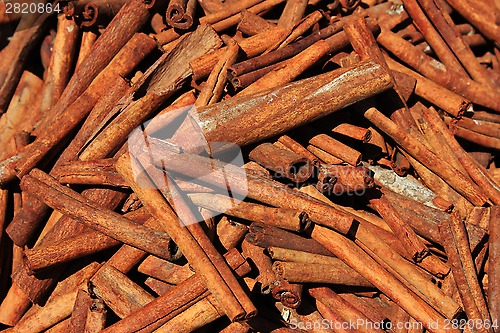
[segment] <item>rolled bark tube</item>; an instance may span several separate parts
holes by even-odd
[[[242,91],[237,94],[241,96],[255,93],[278,86],[281,86],[291,82],[327,55],[348,46],[348,39],[345,32],[340,32],[324,40],[319,40],[293,57],[279,63],[268,73],[260,78]],[[372,60],[370,57],[365,60]]]
[[[244,89],[246,88],[259,79],[271,71],[279,66],[279,64],[276,64],[265,67],[237,76],[231,78],[231,83],[235,89]]]
[[[491,90],[484,86],[472,80],[459,75],[456,73],[446,69],[443,64],[428,56],[413,46],[408,42],[389,31],[384,31],[378,36],[377,40],[382,46],[392,53],[399,59],[417,70],[425,76],[430,79],[465,97],[475,103],[500,111],[500,102],[499,93],[495,90]]]
[[[113,247],[122,243],[108,236],[90,231],[58,241],[46,246],[35,246],[34,248],[25,250],[25,255],[28,267],[33,271],[39,271],[62,263],[67,262],[93,254]],[[172,242],[168,248],[172,255],[171,260],[179,256],[178,250]],[[144,223],[145,227],[151,225],[151,221],[140,220],[133,217],[125,215],[125,217],[131,219],[140,224]],[[133,212],[128,214],[135,214]]]
[[[302,263],[317,264],[321,264],[325,265],[337,263],[337,259],[331,256],[322,255],[303,251],[273,246],[267,247],[267,251],[271,258],[276,261],[293,262]]]
[[[313,167],[306,158],[300,156],[293,152],[279,148],[270,143],[263,143],[252,150],[249,155],[250,159],[275,172],[278,176],[281,175],[295,182],[304,182],[311,176]]]
[[[144,282],[144,284],[150,288],[153,292],[160,296],[164,294],[169,290],[173,288],[174,286],[154,278],[150,277],[148,277]]]
[[[448,117],[444,118],[446,124],[450,125],[450,124],[462,127],[467,129],[484,135],[493,137],[497,138],[500,137],[500,124],[497,124],[489,122],[483,122],[469,118],[463,117],[460,119],[455,121]]]
[[[131,270],[137,266],[148,254],[145,252],[134,247],[124,244],[115,253],[106,263],[106,265],[110,265],[114,267],[123,273],[126,274]],[[150,226],[156,229],[161,229],[161,225],[154,219],[149,219],[145,224]],[[176,246],[173,250],[177,253],[178,259],[181,255],[180,249]]]
[[[181,266],[153,256],[149,255],[142,262],[137,268],[138,271],[149,276],[165,282],[172,285],[177,285],[181,283],[190,277],[195,274],[190,268],[186,265]]]
[[[210,74],[207,80],[204,84],[196,101],[195,106],[198,107],[207,105],[219,102],[224,90],[228,75],[227,68],[235,62],[239,52],[239,47],[235,40],[231,38],[232,39],[225,38],[227,45],[227,49],[224,55],[220,58]]]
[[[369,142],[372,136],[370,129],[365,128],[357,126],[347,123],[343,123],[336,126],[336,127],[332,129],[332,132],[346,136],[362,142],[365,143]]]
[[[324,162],[332,165],[343,164],[344,162],[343,160],[313,145],[309,145],[308,144],[307,149],[309,151],[319,159]]]
[[[277,261],[273,263],[273,271],[278,275],[290,282],[295,283],[322,283],[353,286],[368,287],[374,287],[371,283],[339,259],[332,258],[336,260],[334,266],[332,261],[327,264],[314,264],[304,263],[282,262]]]
[[[61,183],[66,184],[83,184],[108,185],[118,187],[128,187],[121,176],[118,174],[114,165],[117,160],[111,159],[100,159],[102,160],[84,161],[77,161],[65,163],[61,163],[60,165],[53,168],[50,174]]]
[[[227,101],[198,109],[197,114],[189,115],[195,125],[204,136],[207,142],[230,142],[234,144],[243,146],[283,132],[336,111],[361,99],[367,98],[387,89],[391,86],[389,76],[380,65],[369,62],[363,62],[352,68],[337,70],[311,78],[291,83],[285,86],[252,95],[233,98]],[[190,142],[175,142],[175,136],[172,141],[188,151],[192,149],[201,149],[198,147],[190,147]],[[215,152],[225,148],[223,144],[210,148]],[[259,116],[252,112],[256,106],[260,109]],[[238,124],[238,130],[234,131],[234,124]]]
[[[233,320],[255,315],[256,310],[246,294],[241,288],[227,264],[213,246],[193,215],[184,198],[180,196],[179,190],[174,185],[165,194],[172,204],[175,197],[175,204],[178,214],[182,213],[183,221],[179,224],[179,218],[174,212],[165,198],[156,188],[158,188],[147,175],[143,173],[142,178],[136,179],[133,173],[133,169],[142,168],[134,157],[125,155],[117,162],[117,169],[132,187],[149,211],[172,236],[177,245],[181,248],[184,254],[205,283],[224,308],[226,313]],[[153,179],[162,179],[169,176],[162,172],[162,176],[155,175]],[[148,170],[149,173],[155,170]],[[170,183],[172,180],[167,178]]]
[[[449,69],[463,76],[468,77],[467,73],[450,48],[440,35],[439,30],[436,29],[426,15],[416,0],[405,0],[404,3],[405,8],[413,20],[415,25],[424,36],[426,40],[432,48],[440,61]]]
[[[346,238],[334,232],[317,225],[313,231],[313,237],[333,251],[339,258],[366,278],[395,301],[406,311],[418,320],[422,322],[425,327],[429,325],[429,318],[433,318],[431,322],[437,322],[437,328],[430,330],[434,332],[447,332],[444,328],[445,320],[439,313],[412,292],[395,277],[389,273],[352,242]],[[422,311],[418,311],[419,307]]]
[[[255,222],[258,222],[285,229],[295,231],[301,231],[308,228],[311,222],[307,213],[291,209],[277,208],[260,205],[243,201],[235,202],[232,198],[216,194],[191,194],[190,197],[194,204],[210,210],[214,210],[229,215]]]
[[[290,283],[285,280],[281,278],[276,281],[272,287],[271,292],[272,296],[277,300],[278,300],[285,306],[294,309],[298,308],[301,303],[303,286],[302,284],[296,284]]]
[[[107,312],[104,302],[100,299],[97,298],[92,300],[92,303],[88,309],[85,324],[85,333],[97,333],[103,330],[106,324]]]
[[[500,115],[483,111],[477,111],[479,112],[474,112],[474,114],[472,116],[473,119],[481,120],[496,123],[500,123]]]
[[[287,135],[283,135],[278,138],[278,142],[282,143],[286,147],[300,156],[305,158],[314,166],[318,166],[319,162],[317,158],[314,154],[309,151],[299,143]]]
[[[0,306],[0,323],[5,325],[12,326],[16,325],[23,316],[27,310],[31,307],[32,303],[25,293],[18,285],[14,283],[9,289],[7,294],[3,300]]]
[[[277,5],[285,1],[286,0],[265,0],[247,9],[249,11],[257,14],[261,14],[271,9]],[[229,28],[239,23],[242,15],[238,13],[227,18],[217,22],[212,25],[216,31],[220,32]]]
[[[405,248],[411,256],[414,261],[420,262],[430,253],[428,248],[410,227],[401,217],[390,203],[384,195],[380,199],[376,199],[371,201],[376,210],[389,225],[395,234],[405,246]]]
[[[316,300],[315,304],[318,310],[323,317],[331,322],[333,327],[339,327],[340,329],[336,330],[340,333],[354,333],[358,331],[352,328],[342,328],[343,323],[347,322],[333,309],[327,306],[321,302]]]
[[[364,314],[369,319],[374,322],[382,323],[388,323],[390,320],[383,311],[381,311],[376,307],[371,305],[369,302],[365,301],[366,297],[357,296],[357,295],[349,293],[342,293],[338,295],[346,301]]]
[[[87,318],[87,311],[92,303],[92,299],[86,290],[82,289],[78,289],[76,299],[74,304],[72,313],[70,319],[70,326],[74,332],[84,331],[85,327],[85,323]]]
[[[50,111],[60,97],[71,76],[71,68],[75,62],[75,56],[79,34],[80,30],[73,20],[69,20],[62,15],[58,17],[58,31],[52,50],[49,66],[46,73],[43,87],[41,100],[39,108],[39,113],[44,115]]]
[[[216,300],[212,295],[208,295],[208,296],[200,300],[187,309],[168,321],[156,330],[157,333],[171,333],[169,332],[187,333],[191,332],[208,324],[223,316],[224,314]]]
[[[22,15],[11,42],[3,49],[2,55],[4,59],[11,59],[0,65],[0,115],[5,112],[21,77],[27,61],[28,55],[43,37],[43,34],[48,27],[50,14],[34,12],[32,15]],[[11,63],[16,63],[18,66],[10,67]]]
[[[99,272],[94,275],[90,281],[91,291],[93,293],[103,300],[113,311],[118,317],[123,318],[138,310],[155,299],[155,298],[117,269],[109,265],[105,265]]]
[[[211,24],[219,21],[229,17],[242,11],[263,1],[261,0],[244,0],[239,2],[229,3],[225,4],[224,10],[209,14],[199,19],[201,24]]]
[[[193,25],[194,21],[194,15],[196,7],[196,1],[192,0],[171,0],[168,5],[166,13],[166,20],[169,25],[174,28],[184,29],[189,29]]]
[[[90,84],[95,77],[104,69],[118,52],[146,22],[149,16],[149,12],[147,6],[140,1],[131,1],[122,8],[96,42],[88,55],[79,66],[77,70],[68,83],[64,93],[61,98],[50,112],[55,115],[60,114],[80,96]],[[46,128],[43,124],[37,128],[42,132],[42,128]]]
[[[336,180],[332,187],[332,191],[336,194],[347,193],[360,193],[365,191],[365,190],[374,186],[374,180],[369,169],[362,166],[357,167],[338,165],[321,165],[319,169],[318,179],[324,179],[328,177],[335,178]]]
[[[273,46],[269,48],[267,52],[273,51],[277,49],[280,49],[288,45],[296,40],[316,24],[323,18],[323,14],[319,11],[314,11],[299,22],[295,25],[288,35],[289,36],[283,37],[283,41],[280,41]]]
[[[305,12],[308,1],[304,0],[292,0],[287,2],[280,17],[278,22],[278,26],[281,26],[288,30],[292,30],[302,19]]]
[[[495,19],[488,13],[482,8],[483,4],[482,2],[478,1],[450,0],[446,1],[469,22],[475,27],[487,38],[495,42],[497,46],[500,46],[500,30],[499,26],[495,23]]]
[[[482,66],[468,45],[463,40],[454,23],[449,15],[443,13],[434,1],[422,0],[418,0],[422,7],[430,18],[432,22],[458,59],[469,74],[471,78],[491,89],[496,89],[487,72],[486,68]]]
[[[81,26],[90,27],[99,24],[103,25],[112,19],[125,4],[132,0],[115,0],[111,1],[95,0],[91,0],[89,1],[70,1],[63,9],[65,15],[74,18]]]
[[[332,255],[329,251],[312,239],[308,239],[294,234],[278,228],[267,226],[261,223],[252,223],[249,234],[244,238],[251,243],[264,248],[271,246],[281,247],[289,249],[296,250],[328,256]]]
[[[27,266],[23,263],[22,267],[15,272],[13,278],[16,284],[20,286],[32,302],[39,302],[46,294],[63,271],[60,269],[51,271],[51,275],[46,275],[42,280],[36,275],[29,275],[31,274]],[[77,221],[58,213],[56,213],[54,221],[47,225],[50,230],[43,231],[36,244],[42,246],[61,240],[69,235],[81,233],[86,227]],[[100,208],[111,211],[115,209],[126,196],[123,192],[106,189],[93,188],[82,191],[81,195],[91,202],[99,202]]]
[[[136,83],[114,108],[112,113],[117,114],[104,129],[97,134],[81,154],[79,159],[95,159],[107,157],[112,152],[118,149],[126,142],[129,135],[137,126],[146,121],[150,114],[158,108],[172,96],[182,85],[183,81],[192,74],[187,61],[197,57],[206,51],[214,49],[220,46],[222,42],[216,33],[209,26],[201,26],[181,40],[171,52],[163,54],[153,65],[155,70],[151,69]],[[167,67],[171,69],[169,76],[162,77]],[[137,98],[136,93],[145,89],[144,96]],[[198,45],[194,49],[193,45]],[[163,124],[164,119],[160,119]],[[183,111],[178,109],[179,113]]]
[[[478,164],[470,157],[455,139],[448,127],[447,127],[433,108],[429,108],[424,111],[424,117],[428,122],[430,126],[441,132],[450,147],[469,174],[469,175],[488,195],[490,200],[497,205],[500,204],[500,188]]]
[[[490,313],[492,322],[500,321],[500,305],[497,300],[499,299],[500,291],[500,232],[500,212],[499,205],[491,208],[491,214],[489,222],[489,230],[490,236],[488,266],[488,288],[487,292],[488,298],[488,306]]]
[[[313,44],[318,40],[327,38],[342,30],[343,22],[338,20],[327,27],[312,34],[295,43],[293,43],[283,48],[239,63],[232,66],[230,70],[234,77],[268,66],[289,58],[297,54]]]
[[[112,87],[116,80],[116,76],[128,74],[155,46],[154,41],[149,37],[143,34],[136,34],[120,51],[117,55],[81,95],[63,112],[61,110],[55,120],[53,118],[51,124],[46,124],[43,135],[39,135],[35,141],[19,153],[22,156],[15,167],[21,176],[26,173],[43,160],[52,149],[59,147],[64,137],[70,133],[88,114],[97,102],[104,90]],[[64,95],[50,112],[55,112],[59,104],[63,102],[64,98],[69,95]],[[138,46],[141,46],[139,53],[137,50]],[[42,122],[37,129],[44,125]],[[58,130],[48,130],[56,128]]]
[[[471,102],[462,96],[427,78],[408,68],[385,55],[385,59],[390,69],[404,73],[416,79],[415,95],[416,94],[435,105],[454,117],[459,117],[467,111],[472,110],[472,106]]]
[[[357,331],[365,333],[376,333],[374,332],[383,333],[382,329],[378,328],[362,313],[352,305],[330,289],[323,287],[318,288],[313,288],[309,289],[309,294],[317,300],[338,313],[344,321],[352,323],[364,323],[360,325],[354,325]]]
[[[464,175],[468,176],[467,172],[460,162],[456,155],[453,152],[443,136],[440,132],[434,130],[423,116],[424,107],[420,105],[416,105],[412,108],[410,110],[417,122],[420,130],[431,147],[434,153],[441,154],[447,161]]]
[[[265,294],[269,294],[273,285],[277,280],[277,278],[273,271],[272,266],[272,262],[269,256],[264,253],[264,249],[251,243],[244,239],[242,243],[242,253],[245,258],[252,261],[257,268],[258,274],[256,278],[257,284],[260,288],[260,293]]]
[[[500,138],[490,136],[479,133],[457,125],[452,126],[452,130],[455,136],[459,137],[466,140],[484,147],[491,148],[496,150],[500,150]]]
[[[319,134],[310,139],[309,143],[348,163],[353,166],[357,166],[361,160],[361,153],[337,140],[325,134]]]
[[[230,219],[225,216],[224,215],[217,225],[217,234],[219,238],[219,241],[223,247],[227,250],[234,248],[238,245],[245,236],[248,231],[248,227],[245,225],[237,222]]]
[[[365,112],[365,117],[374,123],[378,127],[387,133],[413,157],[418,159],[444,180],[457,191],[473,203],[478,205],[482,205],[487,201],[487,197],[481,189],[474,184],[472,184],[453,167],[433,153],[416,139],[399,129],[397,125],[387,118],[376,109],[372,108]]]
[[[40,171],[36,169],[29,176],[24,177],[23,188],[33,194],[37,191],[37,196],[45,202],[59,209],[83,223],[87,224],[96,230],[104,233],[116,239],[130,244],[165,258],[170,257],[167,250],[170,239],[167,234],[137,224],[111,211],[103,209],[96,204],[85,198],[79,194],[56,183],[54,179]]]
[[[334,190],[335,184],[337,183],[337,179],[335,175],[326,171],[325,167],[321,166],[320,167],[319,172],[317,178],[318,178],[318,182],[316,184],[316,189],[322,193],[332,193]]]
[[[52,298],[44,307],[36,306],[36,309],[25,316],[13,327],[13,332],[41,332],[67,318],[70,317],[77,294],[77,290],[61,295]]]
[[[445,250],[453,272],[453,277],[456,283],[464,309],[469,319],[484,322],[490,320],[488,312],[484,312],[486,305],[482,296],[475,299],[475,293],[473,290],[479,287],[477,276],[473,275],[471,270],[475,270],[470,254],[465,256],[460,256],[467,251],[461,253],[459,244],[461,241],[457,239],[455,232],[449,221],[443,221],[439,227],[443,240]],[[479,332],[493,332],[480,326],[477,328]]]
[[[198,273],[183,282],[179,285],[169,290],[165,293],[129,316],[106,328],[101,332],[106,333],[131,333],[143,329],[148,329],[152,331],[159,326],[184,310],[207,294],[207,288],[200,278]],[[250,270],[250,266],[235,248],[226,254],[225,257],[229,265],[238,275],[243,276],[247,274]]]
[[[246,172],[241,168],[212,159],[186,153],[177,154],[160,146],[150,146],[150,152],[154,164],[160,165],[164,168],[185,175],[203,182],[207,182],[219,188],[227,189],[227,185],[231,183],[231,191],[276,207],[298,209],[307,213],[312,221],[329,226],[347,233],[352,224],[352,219],[345,214],[307,195],[287,187],[273,180],[257,177]],[[158,160],[159,155],[162,159]]]
[[[272,45],[286,33],[285,29],[279,27],[275,27],[272,29],[264,31],[246,39],[239,44],[242,51],[249,57],[254,57],[264,52],[268,47]],[[221,56],[226,52],[226,48],[221,48],[191,61],[189,64],[193,72],[193,77],[195,80],[199,80],[209,75]]]
[[[248,36],[253,36],[261,32],[269,30],[277,26],[276,25],[263,18],[258,15],[248,11],[243,11],[242,14],[241,20],[237,27],[237,30]]]

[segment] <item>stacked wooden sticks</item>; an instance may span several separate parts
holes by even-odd
[[[500,148],[500,35],[498,2],[472,0],[334,1],[308,0],[177,0],[165,1],[60,1],[61,13],[7,14],[7,6],[0,8],[0,24],[13,32],[0,34],[0,248],[0,323],[6,332],[370,332],[500,332],[500,207],[500,175],[496,151]]]

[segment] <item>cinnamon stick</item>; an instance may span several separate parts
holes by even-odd
[[[223,247],[227,250],[229,250],[236,247],[245,236],[248,231],[248,227],[243,224],[237,222],[230,219],[225,216],[223,216],[217,225],[217,233],[220,242]]]
[[[276,208],[250,203],[242,201],[234,203],[234,199],[217,194],[213,195],[209,194],[191,194],[189,196],[193,203],[202,207],[224,213],[228,215],[273,226],[295,231],[300,231],[306,229],[311,224],[307,213],[292,209]]]
[[[195,269],[201,276],[203,281],[212,292],[223,308],[225,312],[232,320],[241,318],[247,315],[251,316],[255,310],[249,301],[245,300],[243,290],[239,294],[242,300],[243,304],[237,299],[224,280],[234,279],[232,274],[224,276],[217,270],[224,267],[222,262],[216,267],[190,232],[177,222],[177,217],[171,210],[167,208],[165,199],[151,185],[146,188],[141,188],[137,183],[132,173],[132,168],[138,168],[130,163],[139,163],[126,155],[117,164],[118,171],[131,186],[144,204],[146,204],[153,217],[157,218],[160,222],[168,231]],[[166,216],[165,209],[169,212],[169,216]],[[246,306],[247,313],[243,307]],[[169,222],[173,219],[174,223]]]
[[[292,263],[294,262],[281,262],[277,261],[273,263],[273,270],[277,275],[282,277],[288,281],[294,283],[325,283],[339,285],[344,285],[366,287],[372,287],[373,285],[360,275],[345,264],[339,259],[331,258],[336,260],[330,260],[328,264]]]
[[[90,281],[91,285],[91,292],[95,294],[105,302],[113,311],[118,317],[123,318],[138,310],[155,299],[155,298],[135,283],[114,267],[109,265],[106,265],[94,275]]]
[[[479,205],[483,205],[486,201],[485,195],[478,187],[471,184],[454,168],[446,162],[441,160],[423,145],[419,142],[403,132],[389,119],[373,108],[365,112],[365,117],[374,123],[378,127],[389,134],[391,137],[414,157],[417,158],[438,175],[448,182],[452,187],[472,202]]]
[[[488,265],[488,289],[487,293],[488,299],[488,307],[492,322],[498,321],[500,318],[500,311],[499,304],[494,300],[498,297],[500,282],[500,277],[498,265],[500,239],[499,236],[499,222],[500,211],[497,205],[491,209],[491,215],[489,221],[489,233],[490,237]]]
[[[127,243],[164,258],[169,258],[168,250],[169,238],[165,233],[159,232],[150,228],[144,227],[130,221],[111,211],[104,210],[94,203],[75,192],[60,185],[51,177],[36,169],[34,169],[29,176],[23,177],[22,188],[51,206],[65,213],[83,223],[85,223],[93,228],[118,240]]]
[[[249,154],[250,159],[275,172],[278,177],[282,176],[296,182],[304,182],[312,175],[312,164],[308,163],[307,159],[295,153],[288,150],[282,149],[270,143],[263,143],[252,150]]]
[[[137,270],[142,273],[160,280],[172,285],[177,285],[181,283],[193,275],[195,273],[186,265],[181,266],[164,260],[153,256],[147,256],[138,267]]]
[[[455,92],[460,94],[474,102],[499,111],[500,107],[496,101],[499,100],[496,92],[488,89],[488,88],[469,79],[462,77],[447,69],[439,62],[415,48],[410,44],[393,33],[388,31],[384,31],[378,36],[377,40],[382,46],[402,60],[420,72],[425,76]]]
[[[186,280],[179,285],[169,290],[164,294],[157,298],[129,316],[108,327],[102,331],[107,333],[114,332],[133,332],[148,327],[153,330],[191,305],[206,295],[207,290],[198,273]],[[245,260],[237,250],[232,250],[226,255],[229,265],[239,274],[244,275],[248,273],[249,267],[245,265]]]
[[[377,211],[389,225],[393,231],[403,244],[412,257],[417,262],[422,261],[424,257],[429,254],[429,250],[425,244],[418,237],[415,233],[402,219],[386,198],[383,195],[380,199],[376,199],[371,201]]]
[[[315,254],[319,254],[327,256],[331,256],[332,254],[322,246],[312,239],[308,239],[283,230],[265,225],[261,223],[252,223],[249,230],[249,234],[245,238],[248,242],[264,248],[273,247],[281,247],[294,250],[302,251]]]

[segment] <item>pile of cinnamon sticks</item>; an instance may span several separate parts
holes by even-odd
[[[0,7],[0,332],[385,332],[500,332],[500,113],[500,3],[495,0],[155,0],[64,1],[51,4],[61,12],[9,13],[5,2]],[[46,9],[46,0],[28,0]]]

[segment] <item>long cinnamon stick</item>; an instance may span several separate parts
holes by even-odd
[[[306,229],[310,224],[309,218],[306,213],[290,209],[276,208],[245,202],[234,202],[231,198],[220,195],[204,194],[191,194],[189,196],[194,203],[199,206],[251,221],[258,222],[294,231],[300,231]]]
[[[400,129],[389,119],[375,109],[372,108],[365,112],[365,116],[377,126],[387,133],[410,154],[422,162],[438,175],[448,182],[452,187],[475,204],[482,205],[486,202],[486,198],[481,189],[473,185],[462,176],[460,176],[460,172],[434,154],[418,141],[407,135]]]
[[[200,278],[200,274],[196,274],[177,286],[169,290],[164,294],[157,298],[129,316],[101,331],[106,333],[115,332],[133,332],[148,327],[159,327],[162,321],[164,322],[173,317],[206,295],[207,288]],[[245,259],[234,249],[226,255],[229,265],[240,274],[244,275],[248,273],[249,267],[245,265]]]
[[[37,197],[53,207],[104,233],[116,239],[135,246],[149,252],[164,258],[169,258],[168,249],[169,238],[166,234],[141,226],[130,221],[113,212],[104,210],[94,203],[75,192],[60,185],[52,178],[40,171],[35,169],[31,172],[29,176],[23,177],[22,188],[31,194]]]
[[[193,235],[178,222],[177,218],[171,209],[167,208],[167,203],[158,191],[154,190],[154,187],[150,185],[149,188],[142,188],[134,178],[132,168],[137,168],[137,166],[131,165],[131,162],[138,163],[126,155],[117,163],[117,168],[120,173],[129,183],[144,204],[146,204],[152,216],[156,217],[160,222],[169,232],[178,246],[182,249],[184,254],[188,259],[195,269],[202,277],[203,281],[212,292],[223,308],[225,312],[232,320],[244,317],[247,313],[229,288],[221,274],[207,256],[207,255],[197,242]],[[165,209],[169,212],[169,216],[166,216]],[[251,310],[248,314],[252,315]],[[148,181],[144,179],[141,181]]]

